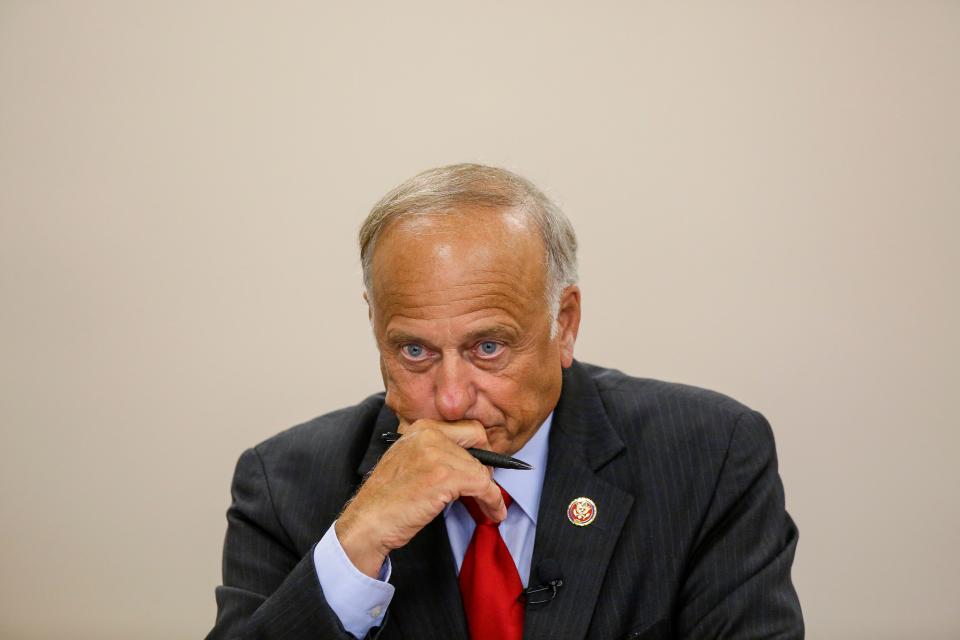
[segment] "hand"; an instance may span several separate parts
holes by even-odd
[[[371,577],[376,577],[388,553],[408,543],[412,537],[442,512],[446,505],[462,496],[474,496],[483,514],[498,522],[505,518],[507,511],[499,488],[492,480],[492,471],[475,459],[465,449],[469,447],[489,448],[489,444],[482,424],[476,421],[443,422],[423,419],[410,424],[402,421],[398,430],[404,435],[384,455],[337,520],[335,532],[345,553],[360,571]]]

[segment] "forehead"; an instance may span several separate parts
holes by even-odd
[[[545,252],[542,241],[534,225],[515,209],[498,210],[474,208],[463,208],[451,213],[423,215],[402,219],[390,225],[378,239],[371,265],[371,277],[375,322],[382,326],[393,321],[454,319],[499,319],[505,323],[523,324],[527,315],[544,310]]]

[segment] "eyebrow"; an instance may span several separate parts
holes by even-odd
[[[486,327],[475,330],[467,334],[465,341],[471,344],[479,341],[483,339],[491,339],[504,342],[511,342],[515,341],[517,337],[517,333],[514,329],[500,325],[495,326]]]
[[[432,347],[429,342],[420,337],[401,330],[387,330],[386,339],[389,343],[396,345],[411,343],[423,344]]]
[[[483,327],[469,332],[464,339],[464,343],[472,344],[484,339],[500,341],[508,343],[513,342],[517,339],[517,332],[513,328],[497,325],[498,326]],[[428,340],[402,330],[388,330],[385,340],[394,345],[413,343],[422,344],[432,349],[436,347]]]

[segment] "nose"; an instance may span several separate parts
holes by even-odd
[[[443,420],[452,421],[464,419],[467,412],[474,404],[476,393],[470,364],[466,362],[458,355],[449,355],[445,354],[436,372],[434,391],[436,409]]]

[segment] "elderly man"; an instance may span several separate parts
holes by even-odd
[[[374,207],[359,233],[366,301],[378,347],[385,392],[288,430],[243,453],[233,479],[216,624],[208,638],[508,638],[802,638],[804,625],[790,575],[798,533],[786,511],[771,430],[763,416],[723,395],[697,388],[637,378],[575,361],[574,348],[581,316],[574,232],[564,215],[532,184],[509,171],[477,165],[456,165],[424,172],[393,190]],[[471,447],[512,456],[533,466],[532,471],[486,467],[471,454]],[[392,445],[381,435],[402,434]]]

